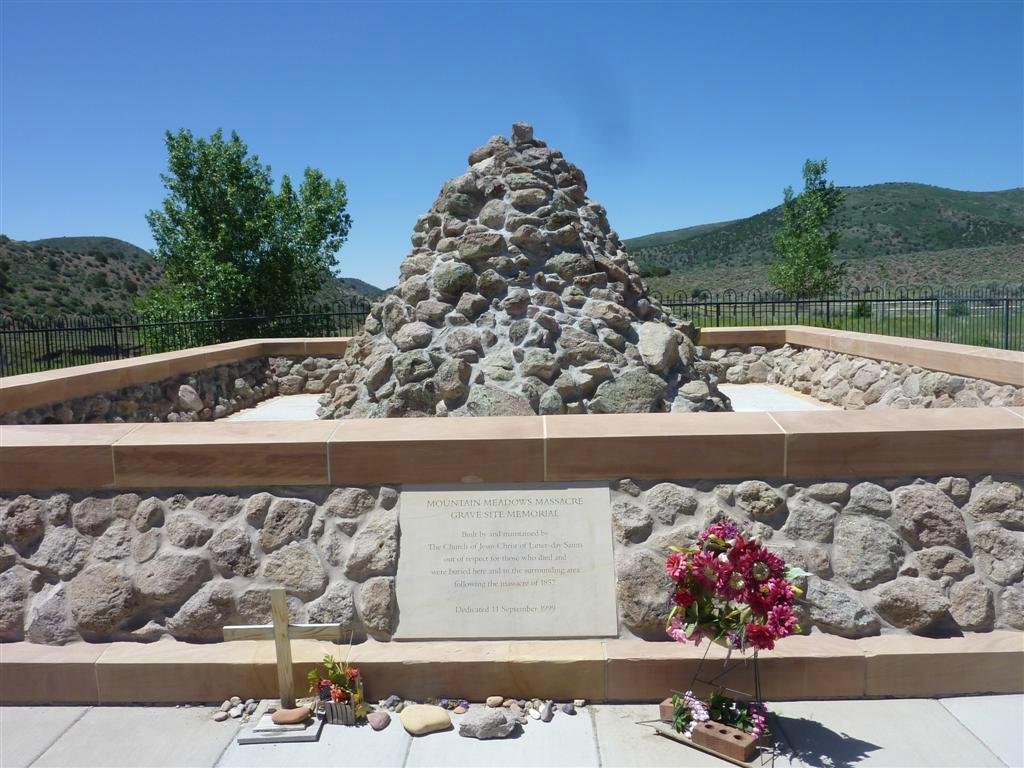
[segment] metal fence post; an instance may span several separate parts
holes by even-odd
[[[935,297],[934,320],[934,338],[939,341],[940,338],[940,301],[939,297]]]
[[[1010,298],[1004,298],[1004,334],[1003,349],[1010,349],[1010,324],[1011,302]]]

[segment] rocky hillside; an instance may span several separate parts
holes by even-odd
[[[842,234],[838,257],[848,263],[849,285],[923,283],[956,286],[1024,281],[1024,188],[992,192],[966,192],[913,183],[895,183],[846,188],[847,197],[834,222]],[[782,212],[779,206],[747,218],[674,230],[625,240],[626,248],[650,277],[653,289],[660,291],[739,288],[763,288],[768,286],[767,267],[773,256],[771,242],[773,232],[782,224]]]
[[[24,241],[0,237],[0,314],[9,316],[110,313],[122,314],[131,312],[135,300],[158,282],[162,275],[161,267],[149,252],[123,240],[105,237],[66,237]],[[361,280],[330,275],[319,293],[312,299],[313,303],[348,301],[358,298],[372,299],[381,294],[381,290]]]

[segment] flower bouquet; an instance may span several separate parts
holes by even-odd
[[[310,686],[310,691],[318,697],[321,709],[327,722],[351,725],[368,714],[369,708],[364,699],[362,678],[359,669],[344,662],[339,662],[329,655],[325,655],[322,666],[309,671],[307,676]]]
[[[711,524],[699,536],[693,548],[675,549],[666,562],[667,575],[676,583],[667,628],[668,635],[678,642],[700,644],[705,637],[711,641],[742,652],[751,647],[756,650],[771,650],[777,640],[800,631],[793,609],[794,600],[802,593],[793,583],[796,578],[808,575],[805,571],[787,566],[781,557],[769,551],[757,539],[744,537],[732,521]]]

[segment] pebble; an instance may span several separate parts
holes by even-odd
[[[518,698],[517,703],[521,708],[525,709],[527,705],[527,702],[523,699],[519,699]]]
[[[467,708],[460,705],[454,708],[453,711],[456,714],[464,714],[468,711]]]
[[[554,711],[552,702],[549,701],[544,704],[540,711],[540,718],[542,722],[549,722],[553,719]]]
[[[244,702],[246,706],[257,703],[255,699],[253,698],[249,698]]]
[[[576,715],[576,709],[573,703],[565,703],[560,706],[562,712],[568,715]]]
[[[231,718],[238,718],[242,716],[243,712],[243,705],[240,703],[231,708],[228,713]]]
[[[503,707],[510,708],[513,704],[517,704],[516,700],[512,699],[505,699],[502,704]]]
[[[250,700],[244,706],[244,714],[251,714],[256,711],[257,706],[257,702]]]
[[[236,706],[242,702],[241,698],[237,696],[234,696],[230,698],[230,702],[232,706]]]
[[[222,710],[219,710],[213,714],[213,721],[221,722],[228,719],[229,716],[227,712]]]
[[[586,700],[584,699],[576,699],[573,701],[573,705],[578,708],[580,708],[586,706]]]
[[[394,710],[396,713],[400,713],[404,710],[405,706],[405,701],[400,701],[394,706]]]
[[[503,705],[504,701],[503,697],[499,696],[489,696],[486,700],[486,705],[493,708],[498,707]]]
[[[379,731],[384,729],[390,724],[391,718],[387,711],[379,710],[371,712],[367,715],[367,720],[374,731]]]
[[[392,694],[384,700],[379,702],[379,706],[385,709],[392,709],[396,707],[403,700],[398,695]]]
[[[529,716],[534,719],[540,719],[540,712],[532,706],[529,710]]]
[[[229,700],[225,700],[220,707],[220,711],[225,712],[231,709],[233,703]]]

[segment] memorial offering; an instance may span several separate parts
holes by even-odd
[[[310,684],[310,692],[316,695],[319,701],[319,710],[324,716],[325,721],[333,724],[354,725],[356,721],[363,719],[370,712],[363,693],[363,683],[359,669],[344,662],[339,662],[330,655],[325,655],[322,665],[309,671],[307,677]]]
[[[676,583],[667,631],[676,642],[700,644],[706,636],[710,641],[744,652],[750,647],[759,650],[771,650],[776,640],[800,631],[792,604],[801,591],[792,581],[809,573],[787,566],[781,556],[769,551],[757,539],[744,537],[734,522],[724,521],[709,526],[699,536],[695,547],[675,550],[666,561],[666,573]]]
[[[503,638],[615,636],[617,629],[610,502],[607,484],[543,484],[539,485],[407,487],[403,491],[400,519],[402,546],[396,586],[401,613],[398,639],[457,638]]]

